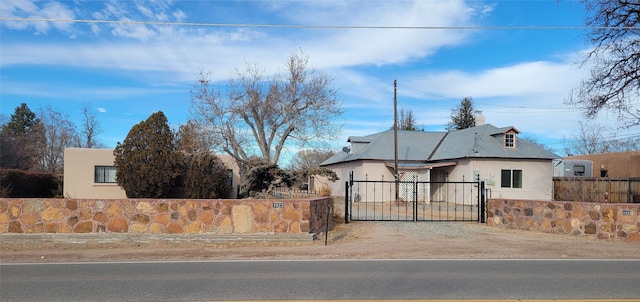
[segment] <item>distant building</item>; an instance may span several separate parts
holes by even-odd
[[[592,162],[592,176],[595,177],[623,178],[640,177],[640,151],[630,151],[626,152],[621,152],[573,156],[563,158],[563,160],[587,160]]]
[[[113,149],[66,148],[64,152],[64,178],[63,193],[66,198],[91,199],[91,198],[110,199],[121,199],[126,198],[126,193],[116,182]]]
[[[572,160],[562,159],[553,160],[554,173],[554,177],[593,177],[592,168],[593,164],[591,160],[577,159]]]

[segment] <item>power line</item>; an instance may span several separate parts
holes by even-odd
[[[399,84],[400,86],[416,91],[426,94],[441,98],[446,99],[454,100],[458,101],[462,99],[463,98],[456,98],[445,96],[438,94],[430,92],[429,92],[419,89],[407,86],[408,85]]]
[[[370,99],[379,94],[386,89],[392,85],[393,84],[390,84],[385,86],[376,92],[369,96],[350,106],[344,109],[344,111],[347,111],[354,108],[364,102]]]
[[[574,112],[582,110],[584,109],[580,107],[551,107],[541,106],[537,107],[529,106],[523,106],[503,104],[494,104],[474,101],[474,105],[480,105],[490,107],[497,107],[505,109],[528,109],[527,114],[546,114],[550,112]],[[450,108],[451,104],[438,104],[419,102],[422,100],[417,100],[406,100],[401,103],[413,106],[435,108]],[[443,95],[408,86],[398,82],[398,86],[447,100],[452,100],[459,101],[463,99],[462,97],[456,98]],[[352,109],[391,86],[391,84],[384,87],[370,96],[360,100],[359,102],[346,108],[345,111]],[[492,113],[514,113],[511,111],[491,110]],[[634,106],[640,104],[640,103],[632,103],[628,106]],[[536,111],[529,111],[534,110]]]
[[[636,139],[640,139],[640,134],[628,134],[617,136],[619,135],[611,134],[598,138],[597,141],[599,143],[608,143],[622,141],[620,142],[631,141]],[[555,141],[544,144],[547,145],[567,144],[566,143],[572,144],[578,142],[584,141],[586,139],[584,138],[577,137],[574,135],[571,136],[573,137],[565,138],[559,141]]]
[[[479,102],[476,100],[474,100],[474,104],[493,107],[507,108],[518,109],[529,109],[544,110],[540,113],[545,113],[549,111],[564,111],[568,112],[575,111],[575,108],[548,107],[536,107],[522,106],[499,104],[494,104]],[[429,95],[448,100],[462,101],[463,97],[456,98],[442,95],[411,87],[399,83],[398,85],[403,87]],[[432,105],[434,104],[428,104],[428,106],[433,107],[446,107],[450,104],[444,104],[437,106]],[[417,105],[423,105],[422,103]],[[577,108],[578,111],[581,108]]]
[[[65,23],[117,24],[134,25],[159,25],[178,26],[201,27],[242,27],[265,28],[281,28],[304,29],[377,29],[400,30],[604,30],[613,28],[620,29],[634,30],[635,29],[640,30],[640,27],[627,26],[623,27],[581,26],[540,26],[536,25],[526,26],[386,26],[364,25],[331,25],[277,24],[253,23],[210,23],[188,22],[150,21],[120,20],[71,19],[53,18],[31,18],[9,17],[0,17],[0,21],[46,22]]]

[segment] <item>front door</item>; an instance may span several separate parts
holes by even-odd
[[[431,196],[430,200],[434,202],[444,202],[447,198],[447,182],[446,184],[448,173],[446,170],[440,169],[435,169],[431,171],[431,179],[434,183],[431,185],[430,196]]]

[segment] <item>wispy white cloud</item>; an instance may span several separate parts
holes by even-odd
[[[222,80],[227,78],[237,66],[241,66],[246,62],[256,62],[269,71],[276,71],[293,50],[300,48],[309,54],[317,68],[345,68],[350,66],[395,64],[426,56],[445,46],[463,43],[467,33],[451,31],[389,30],[350,29],[342,30],[314,30],[312,34],[299,35],[295,29],[284,35],[282,30],[254,28],[195,28],[191,27],[115,24],[98,26],[94,24],[90,29],[94,34],[103,34],[106,26],[109,33],[125,40],[111,40],[107,43],[58,41],[47,43],[47,52],[42,52],[43,44],[31,44],[11,43],[3,46],[3,66],[32,64],[77,67],[103,68],[107,70],[131,70],[155,72],[159,71],[170,72],[176,80],[192,80],[199,69],[211,69],[213,79]],[[468,18],[463,12],[468,8],[460,1],[433,2],[429,1],[402,1],[391,5],[383,1],[356,10],[356,3],[334,6],[294,1],[295,9],[282,7],[277,12],[285,18],[280,22],[286,23],[307,22],[303,24],[351,24],[414,26],[434,25],[447,26],[468,23]],[[105,3],[100,11],[93,13],[93,18],[111,20],[149,20],[156,21],[185,19],[186,13],[171,7],[170,1],[159,1],[157,5],[112,0]]]
[[[101,9],[92,13],[91,17],[98,20],[121,21],[156,22],[183,22],[187,16],[182,10],[172,8],[173,1],[123,1],[111,0],[105,2]],[[180,30],[174,32],[170,26],[166,25],[140,24],[130,24],[124,23],[94,24],[91,25],[92,32],[96,34],[100,34],[104,32],[108,32],[115,37],[123,38],[146,42],[147,41],[161,40],[164,38],[172,38],[175,34],[180,32]],[[102,30],[106,28],[110,30]]]
[[[385,29],[381,30],[359,29],[350,29],[345,30],[322,32],[307,44],[312,57],[323,58],[322,66],[354,66],[366,64],[380,65],[400,63],[417,58],[422,58],[431,54],[442,47],[463,43],[469,32],[446,30]],[[360,3],[354,2],[335,8],[319,9],[309,14],[296,12],[295,16],[290,17],[295,21],[316,24],[335,24],[353,26],[383,26],[387,27],[430,26],[447,26],[468,25],[472,24],[468,15],[463,13],[468,7],[461,1],[445,1],[441,2],[423,1],[403,2],[377,2],[373,5],[356,8]]]
[[[61,2],[53,1],[43,2],[39,1],[23,0],[9,0],[0,2],[0,16],[7,18],[32,18],[61,19],[70,20],[75,18],[74,11]],[[3,25],[5,25],[9,28],[17,30],[28,30],[33,29],[36,34],[40,34],[47,33],[52,27],[62,31],[68,32],[71,28],[71,23],[59,22],[35,21],[3,21]]]
[[[489,69],[476,73],[470,73],[459,70],[455,70],[429,74],[413,79],[412,83],[420,84],[428,91],[448,96],[474,96],[478,98],[493,97],[509,97],[531,95],[555,95],[560,91],[567,92],[567,87],[575,86],[584,75],[584,71],[579,70],[573,65],[566,62],[534,61],[536,62],[523,62],[508,66]]]
[[[29,82],[25,81],[16,82],[3,79],[2,84],[3,94],[12,95],[18,95],[33,98],[31,97],[45,98],[53,100],[59,99],[74,100],[81,102],[88,100],[118,100],[132,98],[138,98],[156,94],[166,94],[185,93],[182,88],[131,87],[107,86],[89,87],[80,85],[76,86],[57,83]]]

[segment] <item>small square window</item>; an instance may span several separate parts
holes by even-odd
[[[506,170],[501,170],[501,187],[504,188],[522,188],[523,184],[523,171],[521,170],[508,170],[504,169]]]
[[[504,144],[505,148],[515,148],[515,134],[511,133],[507,133],[504,137]]]
[[[95,166],[94,173],[94,183],[117,183],[116,178],[116,167],[112,166]]]

